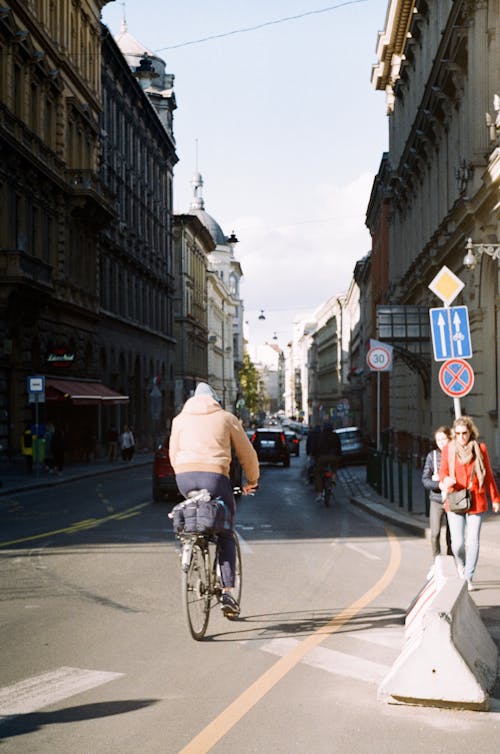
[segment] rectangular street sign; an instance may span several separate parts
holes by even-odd
[[[434,356],[435,361],[443,361],[454,358],[468,359],[472,357],[472,351],[467,306],[433,308],[429,310]]]

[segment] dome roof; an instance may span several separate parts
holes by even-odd
[[[155,81],[155,88],[159,87],[162,88],[165,86],[165,77],[166,65],[165,61],[140,42],[128,32],[128,28],[126,20],[124,19],[121,26],[120,32],[115,38],[116,43],[126,60],[132,71],[136,70],[140,64],[141,59],[147,55],[151,60],[153,69],[160,81]]]
[[[224,245],[227,243],[227,239],[220,226],[211,215],[210,215],[203,209],[198,209],[190,208],[190,214],[197,216],[210,233],[212,237],[217,245]]]

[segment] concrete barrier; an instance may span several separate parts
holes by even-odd
[[[418,599],[412,603],[406,618],[405,644],[401,653],[378,689],[378,698],[384,702],[483,710],[489,709],[489,693],[495,685],[498,665],[498,650],[481,619],[478,609],[468,593],[466,582],[458,577],[452,556],[441,556],[436,559],[435,575],[419,594]]]

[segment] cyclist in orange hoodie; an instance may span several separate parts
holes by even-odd
[[[237,615],[240,607],[229,592],[234,585],[235,561],[236,556],[233,529],[236,504],[230,479],[230,467],[233,447],[245,474],[246,482],[242,488],[244,495],[258,488],[259,466],[257,455],[237,417],[222,408],[217,394],[207,383],[201,382],[197,387],[193,397],[187,400],[181,412],[173,419],[169,445],[170,460],[175,472],[177,485],[181,493],[186,496],[193,489],[206,489],[213,495],[223,499],[230,513],[230,528],[218,537],[223,590],[222,609],[225,615]]]

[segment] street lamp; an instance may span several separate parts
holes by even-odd
[[[466,244],[466,254],[463,260],[463,263],[466,268],[470,270],[474,269],[477,263],[476,253],[480,256],[484,253],[495,259],[500,259],[500,244],[493,243],[491,244],[480,244],[472,243],[472,239],[469,237]]]

